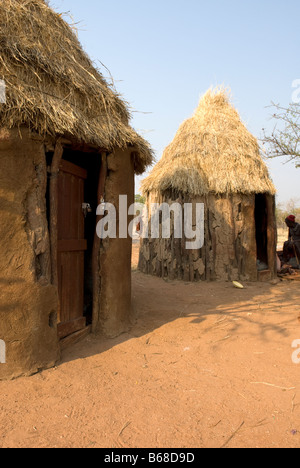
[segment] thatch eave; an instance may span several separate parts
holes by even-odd
[[[6,86],[6,104],[0,104],[0,126],[8,128],[27,126],[44,137],[56,137],[70,135],[77,141],[86,145],[95,145],[111,151],[115,148],[126,148],[132,144],[138,153],[136,157],[136,170],[139,175],[153,162],[153,153],[148,143],[129,126],[130,114],[128,105],[106,81],[87,56],[69,25],[42,0],[2,0],[0,4],[0,79],[4,81]]]

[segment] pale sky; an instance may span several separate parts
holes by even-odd
[[[79,41],[105,77],[112,75],[116,89],[130,105],[133,111],[132,126],[149,141],[155,152],[156,160],[160,159],[164,149],[173,139],[181,123],[193,114],[201,96],[212,86],[223,85],[230,87],[235,105],[248,129],[258,138],[262,138],[262,128],[272,130],[273,124],[270,118],[273,109],[268,108],[272,101],[285,106],[292,102],[293,82],[300,79],[300,34],[299,30],[300,4],[298,0],[161,0],[51,0],[50,5],[60,12],[68,12],[77,25]],[[280,158],[267,163],[278,193],[278,202],[285,202],[292,198],[300,199],[300,170]],[[139,178],[136,189],[138,193]]]

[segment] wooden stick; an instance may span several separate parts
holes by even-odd
[[[251,384],[264,385],[275,388],[280,389],[286,391],[296,390],[294,389],[297,387],[293,387],[289,388],[277,386],[266,382],[251,382]]]
[[[296,259],[297,259],[298,266],[299,268],[300,264],[296,249],[295,244],[293,244],[293,247]]]
[[[128,421],[123,427],[120,432],[118,436],[120,437],[128,426],[131,424],[131,421]]]
[[[58,181],[59,169],[61,161],[63,154],[63,147],[61,142],[59,138],[56,144],[51,167],[50,190],[50,239],[51,261],[51,276],[52,284],[58,287],[57,255],[58,229],[57,231],[58,215]],[[60,303],[58,306],[58,324],[60,321]]]
[[[93,265],[93,319],[92,323],[93,331],[95,331],[98,325],[99,317],[99,296],[100,292],[99,261],[101,240],[95,231],[93,250],[93,257],[92,261]],[[97,198],[97,203],[100,204],[105,198],[105,187],[108,167],[107,166],[107,153],[101,153],[101,166],[98,185]],[[98,220],[96,216],[96,227]]]
[[[52,284],[58,285],[57,258],[57,240],[58,236],[57,229],[58,201],[58,180],[59,168],[63,154],[63,148],[60,140],[58,140],[55,149],[52,161],[51,169],[50,190],[50,232],[51,254]]]
[[[296,396],[296,394],[295,394],[292,400],[292,414],[294,412],[295,404],[294,403]]]
[[[241,424],[228,439],[223,445],[221,448],[225,448],[229,443],[235,436],[242,427],[243,427],[245,423],[244,420]]]

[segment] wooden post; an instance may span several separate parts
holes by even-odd
[[[97,327],[99,319],[99,305],[100,283],[100,274],[99,270],[100,264],[100,252],[101,240],[95,231],[92,259],[93,279],[93,313],[92,328],[94,332]],[[107,175],[108,166],[107,165],[107,153],[103,152],[101,155],[101,166],[98,185],[97,196],[97,200],[98,204],[105,200],[105,186]],[[100,217],[96,217],[96,226],[97,228],[98,218]]]
[[[50,190],[50,234],[51,256],[51,272],[52,284],[56,286],[58,285],[57,258],[57,240],[58,236],[57,229],[58,202],[58,180],[59,168],[61,161],[63,153],[63,148],[60,141],[58,139],[55,149],[54,153],[51,167]]]
[[[269,194],[266,194],[266,203],[268,214],[268,225],[267,229],[268,243],[268,265],[271,272],[272,278],[277,277],[277,233],[276,214],[275,212],[276,208],[275,201],[275,197]]]
[[[51,166],[50,189],[50,240],[51,262],[51,281],[54,286],[58,287],[57,255],[57,251],[58,233],[57,229],[58,205],[58,181],[59,169],[61,161],[63,154],[63,147],[59,138],[56,144]],[[60,303],[58,302],[57,322],[60,323]]]

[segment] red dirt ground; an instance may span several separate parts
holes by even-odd
[[[300,365],[292,363],[292,342],[300,337],[300,282],[284,281],[275,284],[246,284],[243,290],[235,289],[231,283],[203,283],[193,284],[169,282],[133,271],[133,300],[137,319],[130,331],[113,340],[103,339],[99,341],[91,335],[81,342],[64,351],[62,361],[54,368],[28,378],[23,378],[10,382],[0,382],[0,447],[156,448],[247,447],[300,447]],[[137,257],[137,244],[134,248],[133,262],[135,266]]]

